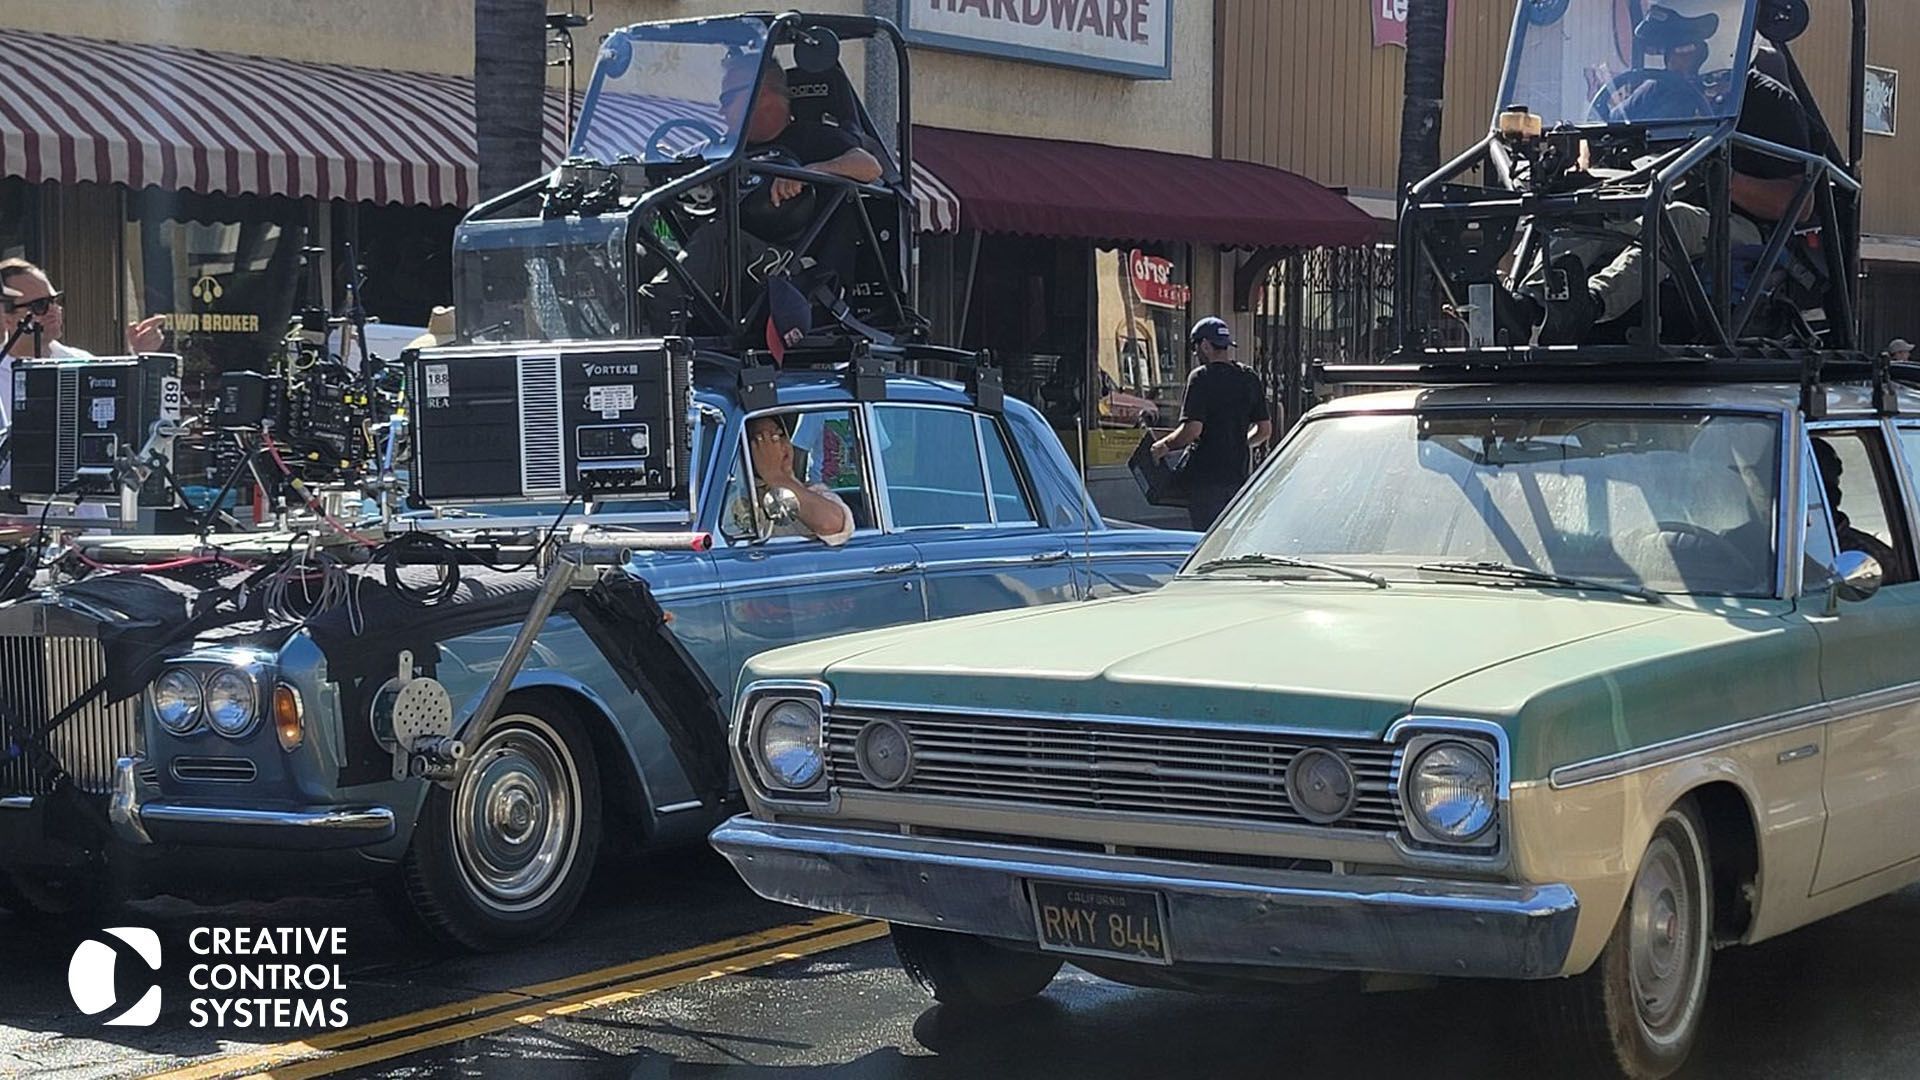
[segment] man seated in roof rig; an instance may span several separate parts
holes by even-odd
[[[726,67],[719,101],[730,129],[743,132],[746,160],[797,166],[867,184],[881,179],[882,165],[849,131],[826,122],[797,122],[791,109],[787,72],[769,56],[762,61],[757,55],[738,57]],[[814,219],[814,201],[808,185],[794,178],[750,175],[742,180],[748,190],[741,202],[742,263],[751,282],[762,284],[772,275],[797,273],[806,267],[789,265],[795,253],[781,246],[800,238]],[[688,239],[680,258],[689,275],[719,303],[727,264],[726,233],[717,221],[697,229]],[[811,259],[843,282],[851,276],[852,240],[844,213],[827,228]],[[677,282],[665,272],[641,290],[651,319],[664,327],[671,311],[684,307]],[[760,74],[758,91],[747,104],[756,74]]]
[[[1550,246],[1553,273],[1564,276],[1564,299],[1548,299],[1546,254],[1522,275],[1520,287],[1496,289],[1496,318],[1516,344],[1532,339],[1543,345],[1581,344],[1595,324],[1620,319],[1642,301],[1646,257],[1641,247],[1628,241],[1624,249],[1606,240],[1581,236]],[[1635,45],[1664,59],[1664,70],[1632,86],[1602,88],[1594,103],[1594,112],[1613,123],[1628,123],[1635,116],[1678,118],[1709,115],[1716,89],[1701,74],[1711,40],[1720,30],[1720,16],[1711,12],[1688,18],[1667,5],[1654,4],[1633,31]],[[1737,145],[1732,154],[1730,242],[1735,247],[1764,245],[1766,233],[1790,210],[1802,171],[1801,165]],[[1758,40],[1736,128],[1739,132],[1789,148],[1812,152],[1812,137],[1805,107],[1787,84],[1763,70]],[[1688,258],[1697,260],[1706,254],[1713,215],[1708,210],[1685,199],[1705,197],[1684,189],[1668,211]],[[1641,234],[1643,219],[1611,221],[1607,227],[1629,241]]]

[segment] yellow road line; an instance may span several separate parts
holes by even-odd
[[[832,915],[743,935],[666,954],[483,995],[301,1039],[190,1064],[148,1076],[144,1080],[207,1080],[255,1071],[435,1025],[535,1004],[541,999],[573,995],[626,980],[708,962],[757,949],[792,944],[826,932],[866,925],[866,920]]]
[[[308,1080],[348,1069],[359,1068],[514,1027],[530,1027],[556,1017],[563,1017],[594,1008],[600,1008],[678,987],[719,978],[881,938],[888,933],[884,923],[865,923],[844,930],[746,953],[715,963],[695,965],[583,993],[574,999],[541,1004],[526,1010],[510,1010],[371,1044],[312,1061],[290,1064],[261,1075],[277,1080]]]

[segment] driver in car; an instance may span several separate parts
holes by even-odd
[[[1547,256],[1556,275],[1564,275],[1565,294],[1547,300],[1549,275],[1545,258],[1516,276],[1523,283],[1516,289],[1496,288],[1496,317],[1516,343],[1535,338],[1543,345],[1580,343],[1594,324],[1621,318],[1640,303],[1646,270],[1643,250],[1633,243],[1623,248],[1599,238],[1581,237],[1549,245]],[[1649,79],[1616,98],[1607,90],[1596,104],[1620,123],[1622,117],[1689,118],[1705,114],[1711,106],[1701,70],[1710,52],[1709,42],[1719,30],[1719,16],[1711,12],[1688,18],[1666,6],[1655,3],[1634,30],[1635,42],[1648,53],[1662,55],[1668,77]],[[1763,245],[1766,233],[1789,212],[1803,172],[1800,165],[1736,145],[1732,162],[1730,242],[1734,248]],[[1745,93],[1736,128],[1739,132],[1792,149],[1812,152],[1812,138],[1807,113],[1795,93],[1783,82],[1761,70],[1757,59],[1747,72]],[[1712,216],[1706,208],[1678,200],[1667,207],[1687,258],[1696,260],[1706,254]],[[1644,219],[1611,222],[1608,227],[1629,240],[1639,237]],[[1676,107],[1673,99],[1684,96],[1691,100]]]
[[[723,77],[720,104],[730,129],[743,135],[748,160],[780,162],[865,183],[877,181],[883,173],[881,163],[844,129],[825,123],[798,123],[791,113],[787,73],[777,63],[755,59],[729,65]],[[718,302],[726,266],[726,232],[712,222],[695,230],[685,244],[680,261],[691,277]],[[786,264],[791,254],[774,251],[770,244],[788,240],[788,236],[756,236],[751,230],[759,221],[743,220],[742,262],[750,276],[763,282],[771,274],[791,269]],[[666,314],[679,307],[680,293],[676,281],[664,272],[642,290],[658,330],[665,330]],[[806,183],[789,177],[764,177],[767,204],[775,211],[804,194]],[[843,243],[831,226],[823,236],[818,257],[830,265],[836,261],[835,245]],[[749,108],[747,95],[762,68],[759,89]],[[796,236],[810,221],[797,221],[789,232]]]
[[[747,421],[746,431],[753,470],[761,487],[776,506],[786,506],[791,496],[791,512],[776,513],[771,536],[811,536],[833,547],[845,544],[855,531],[854,517],[847,504],[824,484],[808,484],[797,475],[795,451],[785,417],[764,415]],[[742,498],[730,510],[742,532],[752,532],[753,508]]]

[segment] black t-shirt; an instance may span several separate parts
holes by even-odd
[[[1757,69],[1749,69],[1743,105],[1736,128],[1739,132],[1790,148],[1811,152],[1813,148],[1809,121],[1803,105],[1788,85]],[[1762,179],[1796,178],[1804,174],[1800,164],[1736,145],[1733,151],[1733,170],[1741,174]]]
[[[832,160],[859,146],[858,140],[841,128],[823,123],[808,123],[794,122],[788,124],[777,137],[764,143],[750,144],[746,154],[752,160],[763,160],[768,154],[785,153],[801,166],[809,166]]]
[[[1202,433],[1192,446],[1186,470],[1190,482],[1239,485],[1247,477],[1249,458],[1246,436],[1249,426],[1269,417],[1262,380],[1256,372],[1236,362],[1213,362],[1198,367],[1189,376],[1181,420],[1202,423]]]

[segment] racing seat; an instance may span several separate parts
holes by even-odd
[[[837,61],[823,71],[810,71],[798,65],[787,69],[790,106],[795,123],[816,123],[844,130],[881,164],[881,184],[896,189],[903,177],[894,155],[882,140],[843,67]],[[880,259],[861,238],[856,244],[850,280],[840,282],[847,305],[855,318],[876,324],[892,322],[891,308],[883,308],[886,274]],[[862,196],[883,242],[889,238],[888,224],[897,220],[897,205],[885,205],[878,197]]]

